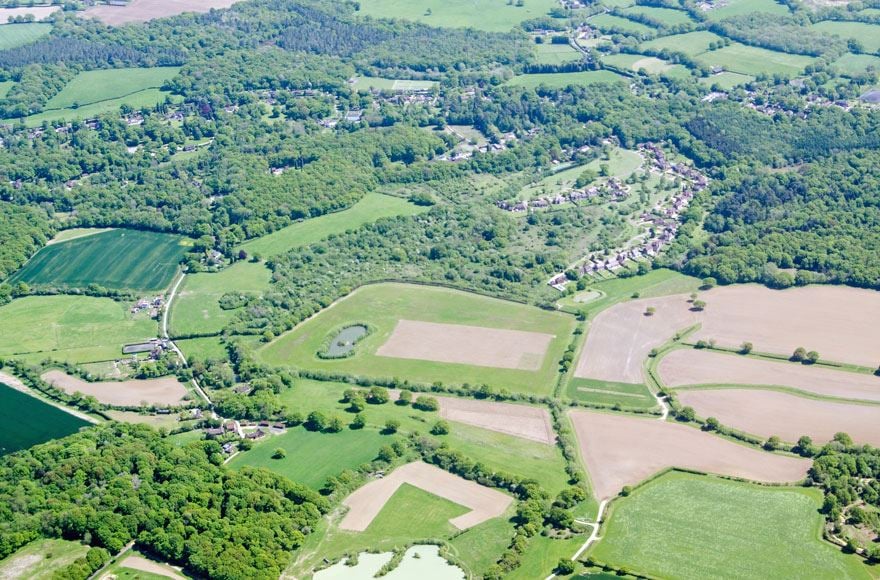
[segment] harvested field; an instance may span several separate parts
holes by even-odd
[[[777,362],[702,350],[680,349],[671,352],[660,361],[658,369],[661,378],[668,387],[700,385],[754,385],[792,388],[824,396],[876,401],[880,401],[880,377],[788,362]]]
[[[856,443],[880,445],[880,405],[863,405],[821,401],[768,390],[730,389],[692,389],[679,392],[677,396],[683,405],[692,406],[701,417],[715,417],[723,424],[745,432],[765,437],[776,435],[786,441],[795,442],[801,435],[807,435],[820,444],[830,441],[835,433],[843,431],[850,435]]]
[[[187,388],[173,376],[154,379],[140,380],[88,382],[58,370],[51,370],[41,375],[44,380],[68,393],[80,392],[85,395],[93,396],[102,403],[117,406],[137,406],[143,403],[150,405],[174,405],[180,403],[187,394]]]
[[[390,337],[375,353],[379,356],[464,364],[486,367],[536,371],[541,368],[548,348],[555,336],[534,332],[407,320],[403,319],[398,321]]]
[[[85,10],[84,16],[98,19],[107,25],[120,25],[135,22],[142,22],[188,12],[201,13],[216,9],[228,8],[234,4],[236,0],[133,0],[125,6],[95,5]]]
[[[551,445],[555,442],[555,438],[548,409],[515,404],[446,397],[437,397],[440,407],[440,416],[445,419],[470,425]]]
[[[384,478],[375,480],[365,485],[346,498],[342,503],[350,509],[340,524],[341,529],[355,531],[364,531],[399,487],[405,483],[469,508],[470,512],[450,520],[451,524],[461,530],[467,529],[490,519],[500,516],[512,502],[512,498],[500,492],[464,479],[422,462],[413,462],[398,468]]]
[[[583,458],[597,498],[608,499],[616,495],[625,485],[634,485],[667,468],[676,467],[695,470],[765,482],[782,483],[793,482],[803,479],[810,465],[810,460],[771,454],[729,441],[689,426],[650,419],[585,411],[572,411],[571,416]]]
[[[644,381],[642,367],[651,349],[660,345],[672,338],[675,333],[699,322],[703,317],[703,313],[692,311],[685,294],[664,297],[634,300],[616,305],[598,314],[591,325],[586,342],[574,373],[574,377],[626,383],[640,383]],[[657,311],[651,316],[645,316],[647,307],[653,307]]]

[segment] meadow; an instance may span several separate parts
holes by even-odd
[[[84,557],[88,550],[88,546],[72,541],[53,539],[41,539],[27,544],[6,558],[0,561],[0,577],[12,580],[19,580],[45,578],[52,578],[55,573],[70,564],[79,557]]]
[[[547,42],[540,44],[535,44],[534,49],[536,56],[536,61],[539,64],[554,65],[559,65],[571,62],[576,62],[582,59],[582,54],[569,44],[554,44]]]
[[[565,388],[565,394],[568,398],[580,402],[605,405],[618,405],[623,409],[649,410],[657,407],[656,400],[647,387],[642,384],[635,384],[593,380],[584,378],[572,377]],[[586,357],[590,353],[585,353]]]
[[[524,74],[515,76],[506,83],[511,86],[520,86],[528,88],[535,88],[543,85],[552,88],[562,88],[572,85],[589,85],[603,83],[622,82],[626,80],[623,76],[608,70],[597,70],[593,71],[587,71],[564,73]]]
[[[533,580],[539,578],[546,578],[556,566],[560,559],[569,559],[585,541],[586,535],[576,535],[566,539],[555,539],[550,537],[538,535],[531,539],[526,550],[523,554],[521,566],[504,577],[508,580]]]
[[[729,0],[723,5],[705,12],[708,20],[713,21],[721,20],[732,17],[754,13],[763,13],[779,15],[786,15],[790,13],[789,9],[784,5],[773,0]]]
[[[779,74],[791,76],[802,73],[805,67],[815,61],[813,57],[792,54],[734,43],[728,46],[696,56],[696,60],[708,66],[719,66],[725,70],[747,75],[772,74]]]
[[[641,23],[618,16],[607,13],[601,13],[586,20],[590,25],[595,27],[604,32],[622,31],[628,33],[650,36],[656,33],[656,29]]]
[[[693,22],[693,20],[687,12],[680,10],[668,8],[649,6],[633,6],[622,11],[626,15],[639,15],[644,16],[661,23],[666,27],[670,27]]]
[[[98,116],[116,112],[125,104],[135,110],[146,108],[150,109],[167,101],[176,102],[183,101],[180,97],[159,89],[147,89],[122,97],[104,100],[80,106],[76,108],[69,108],[48,110],[24,118],[24,124],[28,127],[39,127],[45,122],[52,123],[58,121],[72,121],[92,119]]]
[[[416,205],[402,198],[375,193],[370,193],[348,209],[297,222],[270,234],[248,241],[239,247],[251,255],[260,255],[265,257],[277,255],[298,247],[305,246],[323,239],[332,234],[341,233],[384,218],[398,216],[413,215],[426,211],[428,207]]]
[[[113,289],[125,289],[144,292],[165,290],[177,271],[178,265],[187,249],[186,240],[180,236],[137,230],[116,229],[49,245],[42,249],[33,257],[11,278],[11,282],[24,282],[31,285],[44,285],[74,287],[84,287],[94,284]]]
[[[754,76],[727,71],[702,78],[698,81],[705,86],[712,87],[717,86],[723,90],[729,90],[737,86],[748,83],[754,80]]]
[[[680,52],[689,56],[693,56],[707,51],[710,44],[723,40],[720,36],[708,31],[695,31],[693,32],[660,37],[647,41],[641,44],[642,49],[648,49],[660,51],[665,49],[676,52]]]
[[[33,446],[37,444],[69,435],[88,425],[86,421],[28,394],[19,391],[0,382],[0,424],[4,425],[0,433],[0,456]],[[0,563],[0,571],[2,571],[2,563]]]
[[[381,18],[394,18],[419,22],[436,27],[467,27],[494,32],[508,31],[525,20],[547,16],[550,10],[558,6],[556,0],[530,0],[522,6],[516,6],[503,0],[362,0],[360,4],[360,14]]]
[[[3,23],[0,26],[0,50],[5,50],[31,43],[49,34],[53,25],[46,23],[35,23],[7,24]]]
[[[644,275],[626,278],[617,278],[591,283],[585,292],[599,293],[598,297],[587,302],[578,302],[579,298],[583,293],[577,292],[562,299],[557,303],[563,310],[574,313],[581,312],[585,313],[590,319],[600,311],[622,301],[639,297],[648,298],[664,296],[674,294],[689,293],[697,290],[701,283],[699,279],[681,274],[675,271],[666,269],[655,269]]]
[[[671,471],[614,503],[601,539],[589,553],[594,559],[652,576],[688,579],[717,578],[800,578],[807,569],[811,578],[871,578],[856,557],[843,555],[839,549],[821,540],[823,518],[818,510],[821,504],[821,491],[814,489],[767,487]]]
[[[644,70],[650,74],[660,74],[669,71],[674,66],[667,62],[658,58],[639,54],[629,54],[620,53],[616,54],[603,56],[602,61],[605,65],[634,72]]]
[[[880,70],[880,57],[871,55],[846,53],[838,59],[832,63],[832,67],[840,74],[846,76],[853,76],[863,74],[870,68],[876,70]]]
[[[400,377],[427,383],[438,381],[458,385],[467,382],[475,385],[483,383],[515,392],[545,394],[551,392],[557,376],[557,366],[571,334],[574,321],[567,316],[520,304],[442,288],[401,284],[377,284],[361,288],[272,342],[258,351],[257,355],[264,363],[334,372],[342,372],[372,377]],[[375,354],[391,337],[400,319],[455,325],[467,325],[491,329],[506,329],[553,335],[549,347],[537,371],[381,356]],[[353,355],[339,359],[322,359],[317,356],[326,341],[342,327],[353,323],[365,323],[376,329],[357,344]]]
[[[80,362],[122,359],[122,345],[151,338],[157,335],[157,323],[144,315],[133,317],[128,313],[127,306],[106,298],[98,298],[83,296],[33,296],[17,299],[0,308],[0,328],[5,329],[0,335],[0,356],[24,355],[20,358],[39,361],[47,357],[62,361]]]
[[[202,338],[184,339],[176,339],[175,343],[187,359],[194,358],[202,360],[223,360],[227,358],[228,354],[225,346],[221,341],[221,337],[200,337]]]
[[[821,21],[812,25],[812,29],[822,32],[838,36],[845,39],[858,41],[866,52],[875,53],[880,53],[880,25],[860,22],[830,21]]]
[[[428,90],[439,85],[437,81],[413,80],[404,80],[379,77],[374,77],[360,76],[355,78],[353,83],[351,83],[352,88],[361,91],[373,90],[402,92],[418,90]]]

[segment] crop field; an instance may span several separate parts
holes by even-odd
[[[644,49],[661,50],[667,50],[684,53],[689,56],[693,56],[707,51],[710,44],[723,40],[720,36],[708,31],[696,31],[692,32],[660,37],[645,42],[640,46]]]
[[[506,83],[512,86],[521,86],[529,88],[535,88],[543,85],[552,88],[563,88],[570,85],[581,86],[603,83],[624,82],[626,78],[609,70],[597,70],[593,71],[587,71],[563,73],[529,74],[516,75]]]
[[[549,412],[546,408],[499,402],[486,401],[452,397],[437,397],[440,404],[440,416],[447,420],[466,424],[550,445],[554,445],[555,437]]]
[[[860,22],[830,21],[822,21],[812,25],[811,28],[818,31],[834,35],[845,39],[858,41],[866,52],[875,53],[880,53],[880,25]]]
[[[536,55],[536,62],[539,64],[557,65],[582,60],[582,54],[577,50],[568,44],[554,44],[546,42],[542,44],[535,44],[534,48]]]
[[[693,22],[693,20],[687,12],[680,10],[668,8],[648,6],[634,6],[624,10],[623,13],[627,15],[642,15],[662,23],[664,26],[669,27]]]
[[[599,158],[582,165],[576,165],[550,174],[536,182],[525,186],[518,195],[518,199],[530,199],[541,196],[552,195],[573,189],[577,179],[584,171],[589,170],[599,173],[602,165],[608,165],[608,176],[625,179],[642,167],[643,157],[637,151],[616,147],[610,151],[607,159]]]
[[[658,58],[643,55],[619,53],[619,54],[605,56],[601,59],[606,65],[635,72],[644,70],[650,74],[660,74],[669,71],[674,66],[663,60]]]
[[[525,20],[547,16],[550,10],[558,6],[556,0],[532,0],[521,6],[510,5],[504,0],[363,0],[360,4],[360,14],[381,18],[394,18],[420,22],[434,27],[466,27],[495,32],[508,31]]]
[[[818,445],[830,441],[837,432],[847,432],[856,443],[880,446],[880,405],[852,404],[812,399],[768,390],[726,388],[722,389],[686,389],[676,393],[681,404],[693,407],[700,417],[715,417],[723,424],[745,432],[766,438],[775,435],[786,441],[795,443],[801,435],[810,436]]]
[[[618,16],[607,13],[602,13],[587,19],[588,24],[595,27],[604,32],[618,31],[649,36],[656,33],[656,29],[641,23]]]
[[[0,335],[0,356],[28,355],[24,358],[41,360],[47,357],[62,361],[79,362],[89,362],[122,358],[122,345],[155,337],[157,333],[157,324],[145,316],[132,317],[128,312],[127,307],[108,298],[98,298],[83,296],[32,296],[18,299],[0,307],[0,328],[5,329]]]
[[[551,391],[557,372],[557,366],[574,326],[574,320],[562,314],[548,312],[532,307],[448,289],[400,284],[377,284],[361,288],[259,350],[258,357],[268,364],[341,372],[377,377],[405,377],[410,380],[431,383],[438,381],[456,385],[466,382],[507,388],[512,391],[532,393],[547,393]],[[546,354],[532,370],[478,366],[471,364],[379,356],[379,351],[392,337],[401,319],[439,324],[474,326],[484,329],[512,330],[551,335]],[[322,359],[318,357],[324,343],[342,327],[354,323],[365,323],[376,329],[358,342],[351,357],[337,359]],[[413,345],[423,352],[427,343]]]
[[[116,406],[161,405],[172,405],[179,404],[187,394],[187,387],[174,376],[142,380],[133,379],[124,381],[106,381],[88,382],[58,370],[51,370],[41,375],[44,380],[70,394],[77,392],[95,397],[99,402]]]
[[[730,441],[687,425],[631,416],[577,410],[570,413],[581,452],[597,498],[610,499],[619,493],[624,486],[632,486],[667,468],[676,467],[770,483],[796,483],[804,478],[811,464],[807,459],[772,454]]]
[[[705,13],[709,21],[717,21],[736,16],[744,15],[757,12],[771,14],[782,15],[786,15],[790,13],[789,9],[785,6],[773,0],[728,0],[724,5],[710,10]]]
[[[72,541],[52,539],[42,539],[30,543],[24,546],[4,559],[0,560],[0,577],[9,580],[25,580],[43,578],[52,578],[54,574],[67,566],[80,557],[84,557],[88,550],[88,546]]]
[[[228,322],[238,313],[240,309],[223,309],[220,305],[220,298],[227,293],[246,295],[260,295],[268,288],[271,276],[269,269],[262,263],[240,261],[216,273],[196,273],[185,277],[174,300],[169,318],[169,331],[172,336],[188,336],[202,334],[219,333]]]
[[[74,433],[82,427],[87,426],[87,422],[39,399],[0,382],[0,421],[4,427],[0,432],[0,456]],[[3,568],[2,561],[0,563],[0,572]]]
[[[95,18],[106,24],[113,26],[134,22],[142,22],[188,12],[201,13],[216,9],[229,8],[236,0],[188,0],[184,3],[165,0],[132,0],[126,6],[112,6],[105,4],[97,4],[86,9],[83,15],[87,18]]]
[[[187,249],[185,238],[174,235],[134,230],[117,229],[102,233],[79,238],[46,246],[27,262],[24,267],[10,279],[14,282],[24,282],[31,285],[41,285],[83,287],[94,284],[113,289],[126,289],[138,291],[159,291],[166,288],[176,273],[178,265]]]
[[[58,109],[79,106],[122,97],[150,88],[160,88],[164,82],[175,76],[179,71],[181,67],[153,67],[151,68],[136,68],[106,69],[81,72],[75,77],[57,94],[47,101],[45,109]]]
[[[695,56],[696,60],[708,66],[719,66],[725,70],[747,75],[771,74],[796,75],[802,73],[805,67],[816,60],[812,57],[781,52],[737,43]]]
[[[745,84],[755,80],[754,76],[727,71],[723,72],[699,79],[699,82],[710,88],[716,85],[723,90],[729,90],[737,86]]]
[[[870,68],[876,70],[880,70],[880,57],[872,55],[858,54],[847,53],[832,63],[832,67],[841,74],[847,76],[852,76],[865,73]]]
[[[361,91],[374,90],[398,92],[402,92],[428,90],[439,85],[438,81],[422,80],[406,80],[377,77],[371,77],[362,76],[354,78],[351,84],[352,88]]]
[[[593,380],[574,377],[568,383],[565,393],[568,398],[580,402],[608,405],[618,405],[624,409],[650,410],[657,407],[656,400],[647,387],[643,384],[635,384]]]
[[[5,50],[31,43],[49,34],[52,28],[52,24],[41,23],[5,24],[5,18],[0,24],[0,50]],[[2,11],[0,11],[0,17],[2,17]]]
[[[355,229],[365,224],[387,217],[413,215],[426,211],[427,207],[415,205],[401,198],[371,192],[353,206],[345,210],[298,222],[267,235],[248,241],[239,248],[251,255],[260,255],[266,257],[280,254],[295,248],[308,245],[325,238],[329,235]]]
[[[595,559],[653,577],[672,577],[684,579],[725,578],[737,579],[802,577],[807,569],[811,578],[866,579],[871,577],[855,556],[844,555],[839,548],[821,540],[823,518],[818,510],[821,504],[821,494],[817,489],[761,487],[757,485],[683,473],[668,473],[615,503],[601,539],[589,553]]]

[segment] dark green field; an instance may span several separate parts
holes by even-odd
[[[63,437],[73,433],[88,423],[47,403],[0,383],[0,424],[4,425],[0,433],[0,456],[57,438]]]
[[[183,238],[173,235],[134,230],[117,229],[46,246],[42,249],[12,278],[12,282],[23,282],[33,285],[50,285],[80,287],[96,284],[113,289],[126,289],[144,291],[165,289],[174,277],[178,264],[186,251]]]

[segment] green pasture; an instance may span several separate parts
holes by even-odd
[[[711,21],[717,21],[736,16],[744,15],[752,13],[763,13],[779,15],[786,15],[790,13],[789,9],[784,5],[773,0],[729,0],[723,5],[705,12],[706,17]]]
[[[648,388],[642,384],[620,383],[573,377],[566,386],[565,393],[568,398],[580,402],[605,405],[619,405],[622,409],[650,410],[657,406],[656,401]],[[589,353],[584,353],[584,356],[589,356]]]
[[[227,358],[228,354],[226,349],[222,342],[220,337],[202,337],[200,338],[175,340],[175,343],[188,359],[193,358],[201,360],[206,360],[210,359],[217,360],[223,360]]]
[[[745,84],[755,80],[754,76],[727,71],[698,79],[700,83],[710,88],[717,85],[723,90],[729,90],[737,86]]]
[[[523,553],[521,566],[505,576],[505,580],[532,580],[545,578],[553,571],[560,559],[570,559],[586,540],[586,535],[576,535],[567,539],[556,539],[539,535],[530,538],[526,551]]]
[[[157,89],[178,73],[181,67],[153,67],[145,68],[102,69],[82,72],[75,77],[57,94],[46,103],[45,109],[58,109],[75,107],[123,97],[150,88]]]
[[[6,558],[0,561],[0,577],[12,580],[34,580],[52,578],[54,574],[74,562],[77,558],[84,557],[88,551],[89,547],[78,542],[55,539],[40,539],[27,544]]]
[[[436,81],[424,80],[405,80],[377,77],[371,77],[361,76],[355,78],[351,85],[355,90],[364,91],[373,90],[402,92],[422,90],[428,90],[440,84]]]
[[[260,295],[268,288],[271,277],[269,269],[262,263],[239,261],[219,272],[213,273],[196,273],[185,277],[174,300],[169,318],[169,331],[172,336],[191,336],[218,333],[238,314],[240,309],[222,309],[219,302],[223,295],[229,293],[245,295]]]
[[[157,336],[157,323],[143,314],[133,317],[129,314],[127,305],[109,299],[84,296],[33,296],[17,299],[0,308],[0,356],[20,355],[27,360],[39,361],[45,358],[74,362],[90,362],[123,358],[121,346]]]
[[[523,188],[518,195],[518,199],[530,199],[542,196],[558,194],[572,189],[577,179],[584,171],[591,170],[598,174],[603,164],[608,166],[608,176],[623,179],[627,178],[641,167],[643,160],[640,154],[635,151],[617,147],[610,150],[607,158],[600,157],[585,164],[566,168],[555,172]]]
[[[541,44],[535,44],[534,49],[536,56],[536,63],[546,65],[560,65],[579,61],[583,58],[581,53],[569,44],[554,44],[548,42]]]
[[[571,85],[576,86],[582,86],[603,83],[621,82],[627,80],[623,76],[608,70],[597,70],[593,71],[587,71],[563,73],[529,74],[516,75],[506,83],[511,86],[521,86],[529,88],[536,88],[543,85],[549,88],[563,88]]]
[[[76,108],[70,108],[47,110],[24,118],[25,126],[32,127],[40,126],[45,122],[51,123],[57,121],[72,121],[89,119],[118,111],[123,105],[127,105],[133,109],[138,110],[144,108],[150,109],[165,102],[169,99],[173,102],[180,102],[182,98],[159,89],[145,89],[122,97],[104,100],[80,106]]]
[[[138,230],[116,229],[46,246],[27,262],[21,270],[11,277],[12,282],[24,282],[31,285],[45,285],[71,287],[84,287],[94,284],[113,289],[126,289],[145,292],[163,290],[169,285],[187,249],[186,240],[180,236]]]
[[[722,48],[695,56],[696,60],[708,66],[720,66],[725,70],[747,75],[758,75],[762,73],[770,75],[777,73],[792,76],[802,73],[805,67],[815,61],[813,57],[792,54],[736,43]]]
[[[374,193],[370,193],[348,209],[298,222],[267,235],[246,242],[239,248],[251,255],[271,256],[283,253],[295,248],[308,245],[332,235],[355,229],[365,224],[384,218],[405,215],[414,215],[427,210],[426,206],[418,206],[398,197]]]
[[[880,25],[853,21],[829,21],[817,22],[811,26],[812,29],[837,36],[847,40],[854,40],[859,42],[865,51],[873,53],[880,53]]]
[[[686,11],[668,8],[649,6],[634,6],[624,10],[622,14],[629,15],[641,15],[652,19],[661,23],[666,27],[671,27],[694,22],[690,15]]]
[[[0,26],[0,50],[5,50],[29,44],[49,34],[52,29],[52,25],[47,23],[31,23],[9,24],[2,22]]]
[[[72,229],[61,230],[54,236],[50,242],[52,244],[101,233],[111,230],[115,228],[70,228]]]
[[[814,579],[871,578],[856,556],[845,556],[838,548],[821,540],[823,518],[818,510],[822,502],[821,492],[816,489],[765,486],[677,472],[671,472],[639,488],[630,496],[614,502],[600,540],[589,554],[598,561],[629,569],[653,577],[673,577],[682,579],[727,578],[802,578],[806,572]]]
[[[865,73],[870,67],[876,71],[880,71],[880,57],[872,55],[846,53],[830,65],[839,73],[846,76],[853,76]]]
[[[547,16],[550,10],[558,6],[557,0],[527,0],[522,7],[512,3],[508,4],[507,0],[361,0],[360,5],[360,14],[381,18],[393,18],[420,22],[435,27],[466,27],[495,32],[508,31],[525,20]]]
[[[0,456],[33,446],[37,444],[69,435],[88,425],[86,421],[28,394],[19,391],[0,383],[0,423],[4,427],[0,432]],[[2,563],[0,563],[0,571],[2,571]]]
[[[661,59],[645,55],[635,54],[618,53],[618,54],[603,56],[601,60],[604,64],[620,69],[636,72],[644,70],[650,74],[660,74],[669,71],[673,65]]]
[[[723,40],[720,36],[708,31],[696,31],[686,33],[659,37],[645,42],[640,45],[642,50],[647,49],[660,51],[665,49],[670,51],[683,53],[689,56],[693,56],[707,51],[711,43]]]
[[[516,303],[443,288],[390,283],[366,286],[354,292],[259,350],[256,356],[267,364],[345,373],[373,377],[395,377],[428,383],[439,381],[449,384],[484,384],[517,392],[543,394],[551,392],[557,376],[557,366],[574,327],[574,320],[567,316]],[[376,351],[391,335],[400,319],[538,332],[554,335],[539,371],[487,367],[377,356]],[[347,358],[328,360],[317,357],[325,341],[341,327],[356,322],[364,322],[376,329],[357,344],[353,355]]]
[[[656,29],[641,23],[622,17],[606,13],[601,13],[591,17],[587,21],[590,25],[604,32],[609,32],[620,31],[626,33],[646,36],[650,36],[656,33]]]
[[[504,516],[491,519],[473,527],[449,540],[446,545],[451,555],[474,577],[481,577],[483,572],[495,563],[499,555],[507,548],[514,533],[514,524],[509,517]]]
[[[572,294],[561,299],[557,304],[564,310],[570,312],[584,312],[591,318],[600,311],[622,301],[631,299],[636,295],[642,298],[646,298],[694,292],[702,285],[699,279],[681,274],[675,271],[667,269],[655,269],[644,275],[625,278],[614,278],[602,281],[591,282],[585,291]],[[587,292],[599,292],[601,296],[587,302],[578,302],[578,297]]]

